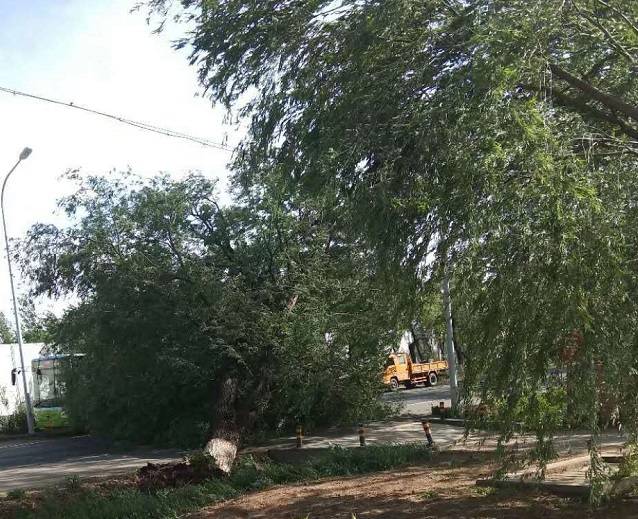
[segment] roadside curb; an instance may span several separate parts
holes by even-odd
[[[31,435],[27,433],[11,434],[0,434],[0,442],[16,440],[43,439],[61,438],[81,436],[86,436],[87,434],[83,433],[61,432],[38,431]]]

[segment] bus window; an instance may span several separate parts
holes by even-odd
[[[50,407],[59,405],[59,398],[58,389],[56,383],[56,375],[54,367],[46,368],[40,367],[36,374],[34,388],[35,405],[41,407]]]
[[[34,387],[34,407],[49,408],[61,406],[64,392],[64,381],[62,375],[63,365],[67,364],[72,361],[72,357],[66,356],[51,356],[32,360],[32,368]]]

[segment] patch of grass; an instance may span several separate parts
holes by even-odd
[[[64,488],[69,492],[74,492],[78,491],[81,487],[81,483],[80,479],[78,475],[74,474],[75,475],[70,475],[65,478],[64,484]]]
[[[426,501],[431,501],[439,498],[441,495],[437,492],[433,490],[429,490],[425,492],[424,492],[419,496],[421,500]]]
[[[23,499],[26,495],[26,491],[23,489],[13,489],[8,492],[6,497],[10,500],[19,500]]]
[[[386,470],[402,465],[430,460],[432,456],[432,451],[422,444],[407,444],[403,445],[387,445],[371,446],[361,449],[332,448],[328,453],[310,465],[319,472],[320,476],[334,476],[353,475]]]
[[[36,519],[140,519],[173,518],[180,514],[195,510],[209,504],[235,497],[239,493],[226,483],[216,480],[212,480],[203,484],[163,490],[156,493],[145,493],[133,488],[122,488],[105,491],[98,488],[88,489],[81,488],[77,491],[60,490],[47,493],[42,499],[35,502],[35,510],[24,508],[18,508],[8,517]]]
[[[208,505],[235,497],[249,491],[280,484],[316,480],[320,478],[361,474],[385,470],[408,464],[417,464],[431,459],[431,451],[422,445],[392,445],[388,446],[372,446],[361,449],[334,448],[318,458],[298,465],[276,463],[267,458],[263,459],[247,456],[240,459],[230,476],[224,479],[211,479],[201,484],[165,489],[152,493],[143,492],[133,486],[105,487],[81,485],[79,479],[70,480],[60,489],[46,492],[27,506],[15,507],[8,517],[23,519],[166,519],[176,517]]]
[[[381,471],[412,463],[417,463],[430,460],[432,455],[431,450],[420,444],[410,445],[369,446],[363,449],[349,449],[338,447],[333,448],[319,457],[298,465],[275,463],[265,460],[259,460],[249,456],[242,459],[235,468],[230,480],[234,488],[244,491],[258,489],[274,485],[303,481],[310,481],[326,477],[333,477],[355,475]]]
[[[473,489],[474,494],[478,496],[484,497],[493,495],[497,492],[497,488],[493,487],[477,487]]]

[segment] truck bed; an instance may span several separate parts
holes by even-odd
[[[437,373],[447,370],[447,361],[443,360],[439,361],[435,361],[426,363],[412,363],[412,374],[416,376],[420,375],[424,375],[424,376],[433,371]]]

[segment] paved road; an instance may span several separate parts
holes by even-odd
[[[0,441],[0,494],[16,488],[32,488],[50,485],[63,481],[66,477],[76,475],[83,479],[129,473],[149,462],[161,462],[179,459],[181,454],[174,450],[137,449],[133,451],[124,452],[116,448],[108,442],[87,436],[53,438],[17,439]]]
[[[431,414],[431,405],[438,405],[440,401],[444,401],[447,408],[451,405],[450,389],[449,385],[439,385],[434,387],[420,387],[408,390],[402,388],[395,392],[389,392],[383,395],[383,401],[394,403],[399,405],[401,414],[410,414],[418,416],[427,415]]]

